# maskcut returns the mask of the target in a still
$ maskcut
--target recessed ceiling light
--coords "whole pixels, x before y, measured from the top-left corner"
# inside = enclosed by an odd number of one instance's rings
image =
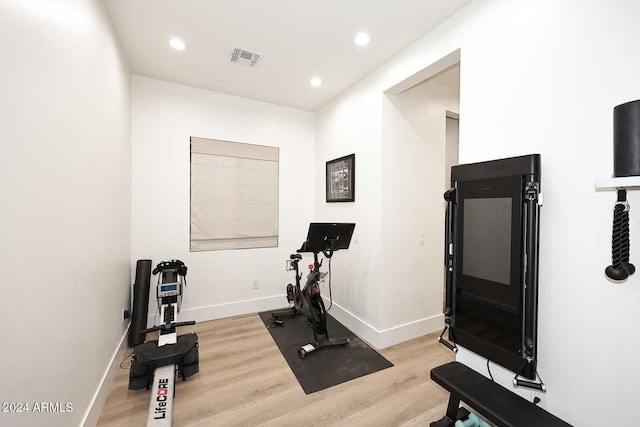
[[[321,85],[322,83],[321,79],[317,77],[312,77],[309,83],[312,86],[317,87]]]
[[[184,41],[178,38],[171,38],[169,41],[169,45],[173,48],[177,50],[184,50],[186,47]]]
[[[361,32],[356,35],[354,39],[354,43],[359,46],[364,46],[370,43],[370,38],[368,34],[364,32]]]

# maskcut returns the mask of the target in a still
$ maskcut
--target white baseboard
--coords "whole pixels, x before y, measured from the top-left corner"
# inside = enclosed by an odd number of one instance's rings
[[[384,347],[380,346],[379,338],[380,332],[374,327],[342,307],[334,301],[333,302],[329,314],[354,333],[374,347],[379,349]],[[330,301],[326,297],[322,296],[325,301],[325,307],[329,308]]]
[[[443,329],[444,323],[444,315],[440,313],[432,316],[382,330],[380,333],[381,348],[385,348],[417,337],[435,332],[439,332]]]
[[[182,308],[179,315],[179,321],[192,321],[200,322],[246,314],[279,309],[287,306],[286,295],[278,295],[247,300],[207,306],[191,308]],[[157,319],[154,319],[155,315],[149,315],[147,319],[147,325],[153,325]]]
[[[444,318],[443,314],[439,314],[382,330],[377,329],[334,302],[329,314],[335,318],[352,331],[377,349],[381,349],[424,335],[441,330],[444,324]],[[325,303],[328,307],[329,301],[323,296]]]
[[[382,330],[376,328],[334,302],[331,311],[331,315],[359,336],[370,344],[379,349],[385,348],[417,337],[437,331],[442,329],[444,322],[443,314],[439,314]],[[192,321],[200,322],[245,314],[279,309],[286,306],[286,299],[284,295],[275,295],[266,297],[207,306],[184,309],[180,311],[179,321]],[[155,315],[148,315],[147,325],[154,325]],[[329,303],[328,299],[323,296],[327,308]]]
[[[85,414],[84,415],[82,425],[86,427],[91,426],[95,426],[97,423],[117,372],[121,361],[127,349],[127,339],[129,327],[128,325],[119,343],[113,354],[110,362],[95,393]]]

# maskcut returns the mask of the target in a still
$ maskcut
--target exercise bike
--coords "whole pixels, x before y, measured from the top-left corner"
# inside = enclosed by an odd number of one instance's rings
[[[344,337],[330,339],[326,324],[326,309],[320,291],[320,282],[326,274],[320,271],[322,261],[318,259],[321,252],[329,261],[336,250],[348,248],[356,224],[350,223],[311,223],[306,240],[296,254],[290,256],[296,276],[296,286],[288,285],[287,290],[287,299],[294,304],[290,309],[272,313],[273,320],[277,322],[286,317],[293,317],[302,312],[306,311],[308,322],[312,328],[314,336],[314,341],[298,348],[298,353],[301,358],[316,350],[349,345],[349,339]],[[299,272],[298,263],[302,257],[299,253],[311,252],[314,256],[314,262],[311,266],[304,288],[300,289],[300,281],[302,276]]]
[[[183,381],[188,377],[196,374],[199,370],[198,337],[193,333],[178,336],[176,328],[181,326],[194,325],[195,321],[176,322],[181,303],[183,288],[186,284],[187,267],[179,259],[160,262],[153,271],[154,275],[159,274],[156,289],[157,298],[162,324],[141,331],[142,334],[158,331],[158,340],[148,341],[135,347],[132,355],[129,382],[129,389],[151,389],[147,426],[172,426],[172,421],[176,371]]]

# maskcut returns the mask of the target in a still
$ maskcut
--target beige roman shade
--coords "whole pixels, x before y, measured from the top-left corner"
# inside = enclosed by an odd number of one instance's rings
[[[279,148],[195,137],[191,137],[191,168],[190,247],[191,251],[274,247],[278,247],[278,200]]]

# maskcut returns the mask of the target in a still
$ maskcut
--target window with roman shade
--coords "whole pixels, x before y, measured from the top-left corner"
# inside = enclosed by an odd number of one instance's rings
[[[196,251],[274,247],[278,247],[279,148],[219,140],[191,137],[191,190],[190,213],[190,251]]]

